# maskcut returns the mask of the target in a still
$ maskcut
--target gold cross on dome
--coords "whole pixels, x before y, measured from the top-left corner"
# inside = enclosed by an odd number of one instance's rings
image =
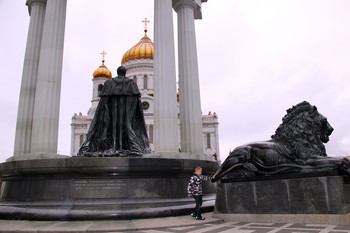
[[[108,54],[104,51],[101,53],[99,53],[103,56],[102,57],[103,62],[106,54],[107,55]]]
[[[145,24],[144,27],[145,25],[145,30],[147,30],[147,24],[150,23],[149,19],[148,21],[146,17],[144,20],[141,21]]]

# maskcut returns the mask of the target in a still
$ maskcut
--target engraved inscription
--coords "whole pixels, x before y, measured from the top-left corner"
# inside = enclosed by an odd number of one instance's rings
[[[73,184],[74,188],[77,190],[118,190],[126,187],[126,183],[120,180],[75,180]]]

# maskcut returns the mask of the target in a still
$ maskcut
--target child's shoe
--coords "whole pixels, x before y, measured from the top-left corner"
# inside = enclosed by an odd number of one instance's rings
[[[198,217],[197,215],[196,220],[205,220],[205,217],[199,216]]]

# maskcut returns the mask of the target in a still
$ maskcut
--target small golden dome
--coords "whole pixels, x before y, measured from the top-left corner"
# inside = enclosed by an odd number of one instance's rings
[[[94,71],[93,76],[95,78],[112,78],[112,74],[104,64],[104,60],[102,60],[102,65],[98,66],[100,67]]]
[[[145,34],[144,37],[134,46],[130,49],[124,54],[122,59],[121,64],[123,64],[129,61],[141,59],[154,59],[154,44],[147,35],[147,29],[144,30]]]

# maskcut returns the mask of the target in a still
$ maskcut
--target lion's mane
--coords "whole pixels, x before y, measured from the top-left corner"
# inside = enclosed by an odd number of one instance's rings
[[[282,122],[276,130],[274,135],[271,136],[272,140],[281,146],[285,147],[289,152],[289,157],[296,157],[303,160],[306,160],[310,158],[323,157],[327,156],[324,144],[321,140],[322,132],[322,122],[327,119],[318,112],[316,107],[309,104],[309,103],[305,101],[298,104],[287,110],[287,114],[283,117]]]

